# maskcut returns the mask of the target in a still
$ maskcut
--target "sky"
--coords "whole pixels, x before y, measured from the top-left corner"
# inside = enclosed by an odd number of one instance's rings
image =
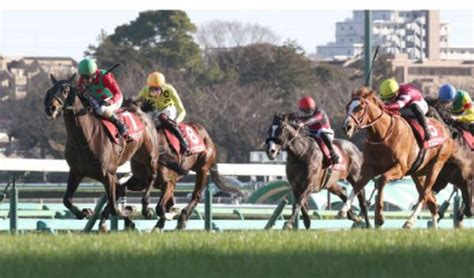
[[[36,10],[32,11],[10,10],[0,10],[0,55],[9,56],[68,56],[80,61],[89,44],[96,44],[101,30],[105,30],[109,34],[113,33],[116,26],[127,23],[136,18],[139,11],[116,10],[112,11],[97,10],[93,11],[65,10]],[[192,22],[198,26],[213,20],[238,21],[245,23],[256,23],[271,28],[283,41],[287,39],[294,40],[305,49],[307,53],[314,53],[317,45],[324,44],[335,39],[335,22],[352,16],[351,10],[230,10],[185,10]],[[460,45],[474,47],[474,10],[441,10],[441,20],[449,22],[451,27],[450,45]]]

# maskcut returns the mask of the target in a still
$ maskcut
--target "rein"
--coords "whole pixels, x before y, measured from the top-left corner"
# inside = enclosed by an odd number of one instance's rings
[[[356,118],[353,114],[353,113],[348,114],[349,117],[357,124],[356,128],[359,129],[365,129],[374,125],[382,118],[385,113],[388,113],[382,108],[384,107],[378,107],[381,108],[381,113],[372,121],[364,125],[362,122],[368,112],[368,104],[366,100],[361,98],[360,97],[360,101],[365,103],[364,111],[361,116],[360,118]],[[375,145],[382,144],[384,143],[387,138],[389,138],[393,131],[394,124],[393,116],[391,116],[390,119],[390,124],[388,129],[383,138],[379,141],[370,140],[367,134],[366,141],[367,143]]]

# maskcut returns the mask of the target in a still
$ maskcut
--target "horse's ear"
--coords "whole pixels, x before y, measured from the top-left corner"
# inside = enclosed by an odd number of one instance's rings
[[[53,74],[50,74],[50,78],[54,86],[57,82],[57,79],[55,78]]]
[[[76,77],[76,73],[74,73],[68,80],[69,83],[73,82]]]

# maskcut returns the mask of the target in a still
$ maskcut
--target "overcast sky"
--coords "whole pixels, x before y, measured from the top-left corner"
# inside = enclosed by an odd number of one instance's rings
[[[89,44],[96,44],[96,39],[102,28],[108,33],[113,33],[116,26],[129,22],[138,16],[138,11],[45,11],[37,10],[35,11],[0,11],[0,55],[9,56],[70,56],[77,60],[81,59]],[[212,11],[199,11],[185,10],[192,21],[198,26],[206,22],[214,20],[234,20],[246,23],[258,23],[268,27],[278,34],[283,41],[287,39],[295,40],[309,53],[315,52],[316,45],[324,44],[335,39],[335,23],[351,16],[352,12],[348,10],[328,11],[321,10],[287,11],[258,11],[254,10]],[[451,11],[441,11],[441,20],[449,22],[451,26],[450,45],[461,45],[474,47],[474,12],[470,10]]]

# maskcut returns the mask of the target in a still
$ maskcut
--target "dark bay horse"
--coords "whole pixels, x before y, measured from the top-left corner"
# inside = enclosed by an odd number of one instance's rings
[[[360,168],[362,164],[362,154],[353,143],[346,140],[338,139],[334,140],[334,144],[338,146],[342,151],[342,155],[341,160],[344,164],[344,170],[334,170],[330,176],[327,175],[327,168],[323,167],[323,153],[313,138],[306,136],[293,126],[291,115],[286,115],[276,114],[269,129],[269,136],[266,140],[266,152],[269,159],[273,160],[281,150],[286,150],[288,154],[286,166],[286,174],[289,182],[292,188],[295,199],[292,214],[290,218],[284,227],[286,229],[291,229],[296,219],[298,211],[301,211],[306,229],[310,228],[311,221],[308,212],[308,207],[307,203],[310,194],[314,192],[318,192],[325,188],[346,202],[347,198],[346,194],[337,182],[342,179],[346,179],[352,186],[359,178]],[[370,226],[368,217],[367,204],[365,200],[364,192],[358,195],[361,211],[364,216],[367,228]],[[362,221],[349,209],[348,218],[356,222]]]
[[[73,197],[81,181],[85,177],[93,178],[103,184],[108,197],[108,204],[101,214],[100,228],[105,231],[105,221],[109,213],[116,214],[124,218],[127,226],[133,228],[134,225],[130,218],[117,207],[116,200],[121,192],[116,172],[118,167],[131,159],[140,162],[143,167],[141,171],[147,173],[147,178],[145,182],[151,185],[156,176],[158,167],[157,162],[159,151],[157,143],[157,133],[151,120],[148,116],[137,108],[135,112],[144,124],[145,128],[143,134],[139,139],[131,141],[121,140],[119,144],[115,143],[97,116],[87,107],[83,103],[84,98],[78,95],[77,90],[73,84],[75,75],[68,79],[58,81],[51,75],[53,86],[47,92],[44,103],[47,116],[54,119],[63,113],[67,136],[65,152],[65,158],[70,168],[66,191],[63,201],[65,206],[80,219],[90,216],[88,211],[82,211],[72,203]]]
[[[173,219],[175,213],[170,211],[174,204],[174,192],[177,182],[191,170],[196,173],[195,185],[193,191],[191,199],[187,205],[181,212],[178,219],[177,229],[184,229],[191,214],[201,199],[203,190],[207,187],[208,174],[219,189],[232,193],[237,197],[243,196],[242,192],[235,188],[228,186],[218,172],[216,163],[217,153],[216,147],[208,133],[201,125],[189,122],[188,126],[192,127],[203,141],[205,147],[204,151],[187,156],[179,156],[170,145],[163,129],[159,125],[157,128],[158,132],[156,142],[158,143],[160,150],[158,174],[153,184],[148,183],[149,178],[147,173],[142,172],[140,164],[132,162],[133,175],[122,185],[132,191],[145,191],[145,196],[142,203],[142,214],[147,218],[152,218],[152,213],[148,206],[150,202],[150,194],[153,187],[161,190],[161,195],[156,208],[156,213],[159,218],[154,230],[157,231],[162,230],[166,221]]]
[[[384,222],[383,213],[383,188],[387,182],[403,178],[406,175],[410,175],[415,182],[419,197],[415,210],[405,224],[403,228],[411,228],[415,223],[417,216],[421,210],[424,203],[428,204],[433,220],[433,228],[437,228],[437,206],[435,197],[432,192],[432,187],[445,163],[450,159],[454,163],[460,167],[463,176],[468,176],[470,164],[461,149],[457,148],[449,132],[441,122],[433,121],[437,128],[442,131],[443,143],[427,149],[418,167],[413,167],[420,151],[419,146],[409,124],[402,117],[388,113],[384,108],[384,104],[378,99],[374,91],[366,87],[361,87],[353,93],[352,98],[346,108],[347,115],[342,128],[349,138],[359,129],[367,129],[366,141],[364,145],[364,159],[360,178],[354,186],[354,194],[356,194],[373,178],[380,175],[376,183],[378,191],[376,199],[375,224],[380,227]],[[346,213],[354,197],[352,194],[340,212],[342,216]]]
[[[449,120],[449,112],[440,105],[438,105],[437,99],[427,99],[427,101],[430,106],[430,110],[429,115],[446,124],[446,125],[453,135],[455,142],[466,154],[471,163],[470,175],[465,179],[461,174],[461,169],[456,164],[451,161],[449,161],[444,165],[433,186],[433,191],[437,193],[446,187],[449,182],[461,190],[463,204],[457,215],[455,215],[455,226],[461,227],[464,216],[471,217],[472,215],[474,192],[474,151],[471,150],[467,143],[460,134],[459,126],[458,128],[455,123]]]

